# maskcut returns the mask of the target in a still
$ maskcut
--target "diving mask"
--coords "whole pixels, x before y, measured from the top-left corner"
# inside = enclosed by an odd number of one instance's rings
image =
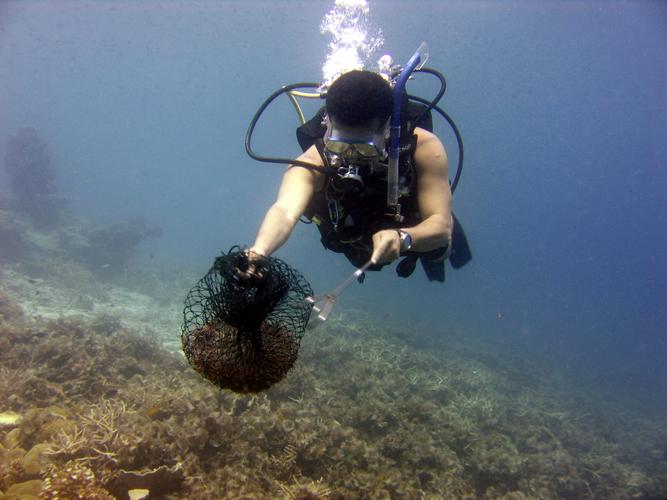
[[[331,166],[338,174],[332,177],[331,186],[336,193],[359,193],[364,187],[364,178],[367,174],[376,172],[387,156],[385,147],[388,130],[387,124],[381,128],[376,127],[367,129],[351,128],[335,125],[326,117],[327,129],[323,137],[324,147]]]
[[[335,126],[327,118],[327,129],[323,139],[324,145],[326,150],[333,154],[338,155],[348,160],[365,160],[384,159],[386,156],[385,146],[386,140],[386,128],[382,130],[372,130],[362,131]]]

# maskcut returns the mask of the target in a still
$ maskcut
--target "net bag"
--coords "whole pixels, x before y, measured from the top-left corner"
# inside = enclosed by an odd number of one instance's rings
[[[253,393],[263,391],[284,378],[297,359],[300,344],[312,307],[304,299],[313,294],[309,284],[300,274],[280,259],[269,257],[254,262],[257,271],[253,278],[241,278],[238,273],[248,269],[248,256],[238,247],[234,247],[227,253],[217,257],[211,269],[189,292],[185,301],[184,318],[181,335],[182,348],[191,366],[201,375],[219,387],[241,393]]]

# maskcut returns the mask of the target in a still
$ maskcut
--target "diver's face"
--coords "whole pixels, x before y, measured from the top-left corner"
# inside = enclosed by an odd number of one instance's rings
[[[329,152],[340,156],[349,161],[370,161],[383,159],[386,154],[385,150],[386,136],[388,129],[388,122],[379,126],[348,127],[336,122],[336,119],[330,119],[327,124],[327,130],[324,136],[324,141],[325,147]]]

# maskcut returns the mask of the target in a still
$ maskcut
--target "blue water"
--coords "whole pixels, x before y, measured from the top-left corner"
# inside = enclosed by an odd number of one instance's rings
[[[398,280],[391,269],[369,275],[365,284],[346,291],[337,309],[364,307],[394,332],[442,337],[476,338],[585,382],[610,381],[610,386],[664,404],[667,319],[667,140],[667,5],[663,2],[481,2],[427,2],[385,1],[371,4],[373,22],[383,29],[386,51],[401,62],[424,40],[430,45],[429,65],[445,72],[449,87],[442,105],[459,124],[465,141],[466,163],[453,206],[472,244],[474,261],[460,271],[449,270],[446,285],[428,283],[419,269],[410,280]],[[243,151],[246,126],[260,102],[283,83],[319,80],[328,42],[319,32],[320,19],[333,6],[331,1],[142,2],[66,1],[4,1],[0,6],[0,154],[4,156],[5,138],[21,125],[33,125],[49,143],[59,189],[72,200],[71,209],[105,223],[138,216],[163,229],[162,239],[145,243],[143,251],[206,270],[217,252],[234,244],[251,244],[259,223],[275,196],[283,167],[250,161]],[[321,248],[315,228],[301,225],[277,255],[302,271],[316,290],[328,290],[352,271],[344,259]],[[257,143],[273,153],[292,156],[299,151],[292,131],[298,122],[286,103],[269,114]],[[457,153],[451,134],[440,124],[438,129],[447,145],[453,170]],[[436,89],[419,80],[413,88],[425,94]],[[8,189],[4,171],[0,173],[2,192]]]

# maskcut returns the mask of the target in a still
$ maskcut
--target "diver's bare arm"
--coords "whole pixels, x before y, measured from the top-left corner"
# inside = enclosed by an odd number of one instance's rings
[[[278,249],[286,242],[299,218],[304,212],[313,195],[323,181],[323,174],[301,167],[290,166],[284,174],[277,200],[268,211],[261,225],[254,244],[250,250],[265,256],[269,256]],[[322,161],[314,145],[297,159],[320,165]]]
[[[446,152],[441,142],[434,134],[422,129],[417,129],[418,137],[418,144],[415,156],[418,173],[418,200],[422,221],[415,226],[404,229],[412,236],[412,251],[423,252],[446,246],[451,239],[452,229],[451,203],[452,199],[448,178],[448,164]]]

